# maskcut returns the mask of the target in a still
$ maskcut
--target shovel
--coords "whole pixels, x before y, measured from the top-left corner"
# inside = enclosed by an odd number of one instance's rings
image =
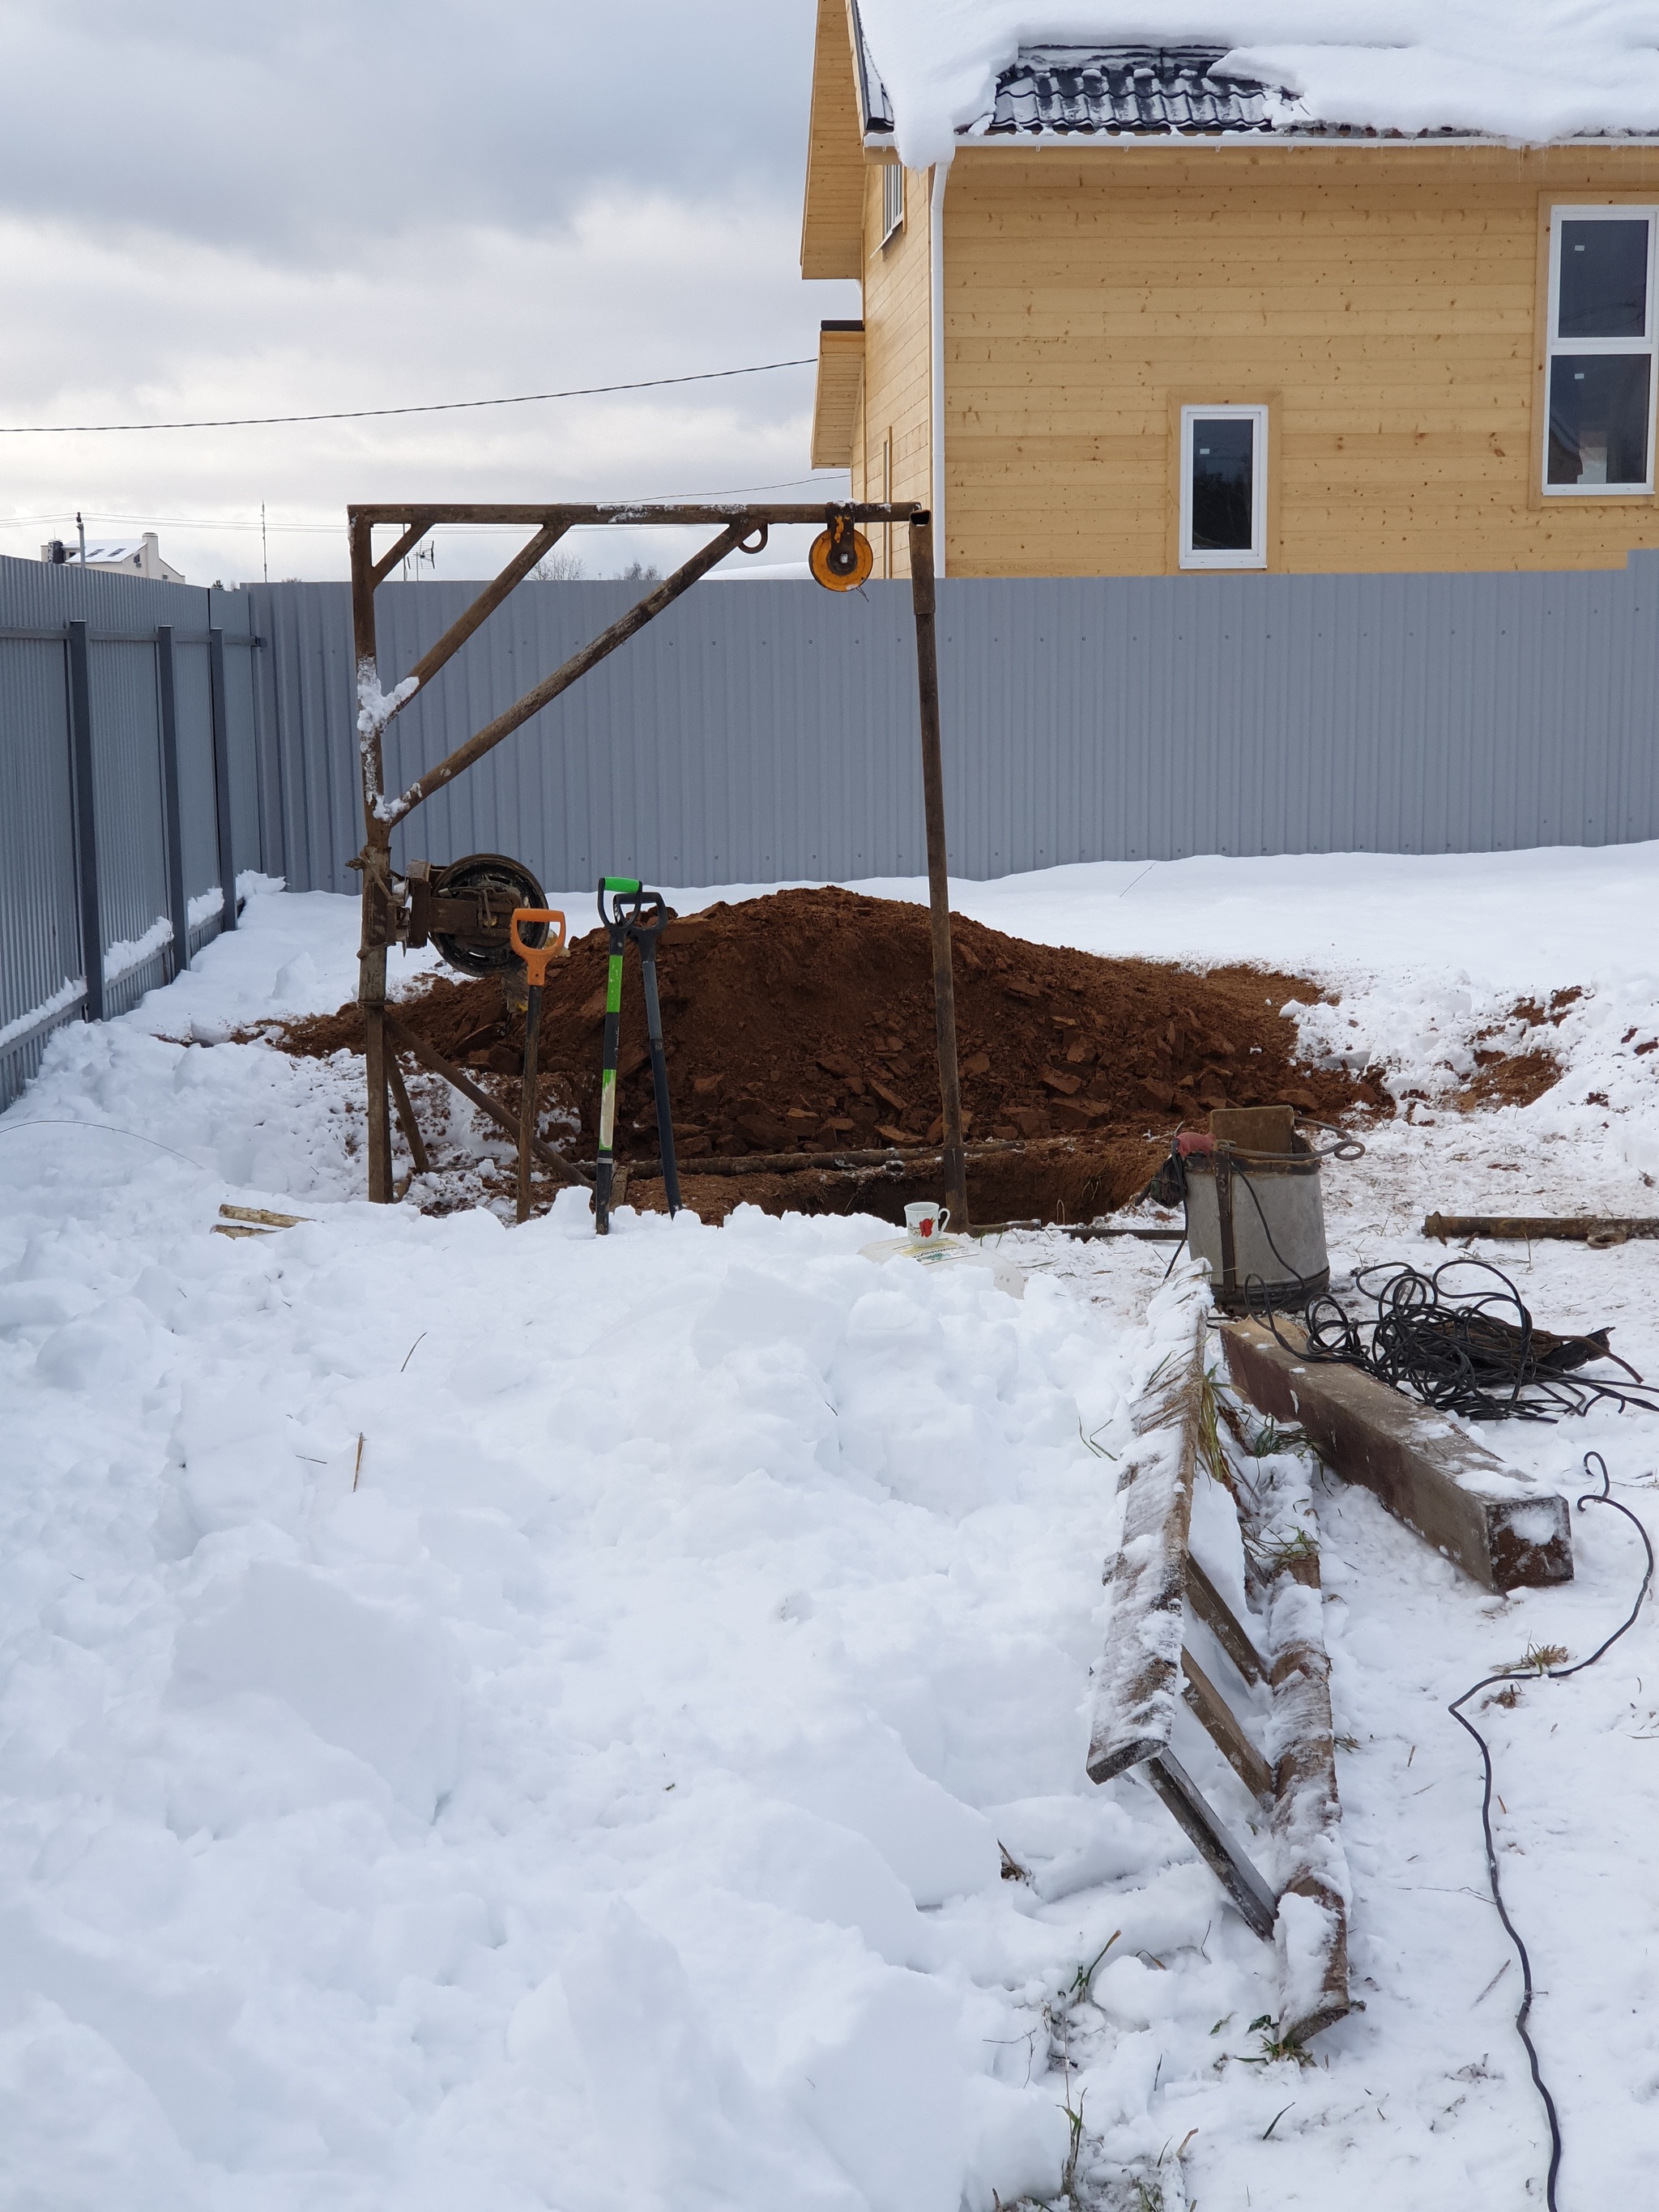
[[[566,951],[566,918],[561,911],[520,907],[512,913],[508,933],[513,950],[526,966],[527,982],[525,1050],[518,1145],[517,1221],[525,1223],[530,1213],[532,1148],[536,1132],[538,1037],[544,988],[549,963]],[[541,945],[526,945],[520,935],[520,923],[556,925],[556,939],[550,935]]]

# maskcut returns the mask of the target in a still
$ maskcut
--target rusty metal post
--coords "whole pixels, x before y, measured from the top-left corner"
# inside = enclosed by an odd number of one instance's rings
[[[371,523],[354,516],[350,538],[356,683],[365,829],[362,865],[359,997],[364,1017],[367,1100],[368,1195],[372,1202],[392,1203],[394,1196],[386,1031],[386,953],[391,911],[390,827],[381,811],[384,785],[381,735],[384,722],[379,680]]]
[[[917,510],[909,520],[909,549],[916,643],[937,1041],[943,1127],[944,1178],[951,1228],[964,1231],[969,1224],[955,1018],[937,662],[934,566],[931,515]]]

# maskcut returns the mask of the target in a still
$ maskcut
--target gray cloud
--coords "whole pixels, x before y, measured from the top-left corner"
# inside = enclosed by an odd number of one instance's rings
[[[856,311],[854,287],[802,285],[796,258],[810,69],[811,0],[726,0],[695,9],[651,0],[623,15],[436,0],[231,11],[175,0],[145,11],[61,0],[49,11],[0,0],[0,422],[100,422],[368,407],[624,380],[812,353],[818,316]],[[153,518],[191,577],[257,575],[258,505],[270,507],[272,574],[342,574],[345,501],[374,497],[585,498],[726,490],[806,478],[811,369],[741,381],[490,412],[305,428],[0,441],[0,552],[29,555],[82,508],[98,525]],[[440,550],[449,574],[489,566],[489,544]]]
[[[766,0],[723,0],[695,8],[658,0],[610,9],[479,0],[301,0],[258,10],[203,0],[159,0],[138,9],[104,0],[3,0],[0,6],[0,202],[15,210],[96,224],[142,222],[189,238],[234,243],[259,253],[355,264],[369,240],[406,234],[432,222],[557,227],[594,185],[612,181],[705,196],[714,179],[737,191],[799,190],[810,72],[811,8]]]

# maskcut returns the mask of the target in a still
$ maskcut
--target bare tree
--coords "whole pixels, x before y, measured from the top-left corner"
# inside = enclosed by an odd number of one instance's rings
[[[580,580],[586,574],[585,565],[580,556],[571,550],[556,550],[545,556],[536,564],[532,573],[535,580],[544,581]]]

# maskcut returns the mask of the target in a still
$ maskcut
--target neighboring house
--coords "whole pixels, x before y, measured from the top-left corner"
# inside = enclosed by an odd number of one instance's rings
[[[1219,568],[1315,572],[1620,567],[1630,547],[1655,545],[1656,236],[1659,234],[1659,31],[1624,54],[1606,0],[1511,0],[1486,71],[1464,52],[1382,42],[1391,0],[1366,10],[1370,46],[1300,47],[1276,69],[1271,47],[1113,43],[1136,11],[1100,4],[1095,43],[999,44],[994,26],[1024,12],[987,0],[819,0],[802,253],[804,276],[861,280],[864,319],[823,326],[812,462],[851,467],[854,496],[930,503],[950,574],[1146,574]],[[1449,40],[1498,18],[1464,0],[1445,10]],[[902,533],[878,532],[878,572],[903,572]],[[1332,0],[1323,38],[1339,36],[1342,7]]]
[[[139,538],[112,541],[87,541],[83,564],[88,568],[135,575],[182,584],[186,579],[160,556],[157,533],[145,531]],[[40,557],[44,562],[80,566],[83,562],[79,543],[55,540],[41,546]]]

